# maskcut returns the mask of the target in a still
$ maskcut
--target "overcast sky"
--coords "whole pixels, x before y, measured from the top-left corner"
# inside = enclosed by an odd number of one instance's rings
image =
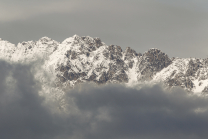
[[[16,44],[23,41],[36,40],[44,36],[47,36],[55,40],[62,42],[63,40],[76,34],[82,36],[100,37],[102,41],[109,45],[112,44],[119,45],[124,49],[129,46],[137,51],[142,53],[150,48],[159,48],[170,56],[187,57],[200,57],[204,58],[208,56],[208,0],[123,0],[43,0],[0,0],[0,38],[4,39]]]

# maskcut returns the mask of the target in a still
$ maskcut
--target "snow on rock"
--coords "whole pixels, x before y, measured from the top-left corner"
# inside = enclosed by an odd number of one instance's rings
[[[61,100],[61,94],[63,94],[63,89],[68,89],[79,83],[86,82],[93,82],[97,84],[114,83],[126,83],[127,86],[132,86],[142,82],[147,82],[156,83],[161,82],[170,88],[175,87],[181,87],[188,91],[198,94],[206,94],[208,91],[208,59],[184,58],[169,58],[167,54],[156,48],[152,48],[142,54],[137,52],[129,47],[127,47],[124,52],[120,46],[112,45],[107,45],[98,38],[93,38],[89,36],[84,36],[82,37],[75,35],[66,39],[61,43],[44,36],[37,41],[31,41],[19,43],[17,46],[6,41],[0,39],[0,58],[12,62],[18,62],[24,64],[29,64],[32,62],[38,62],[34,69],[36,72],[35,78],[41,82],[43,86],[42,94],[52,94]],[[58,93],[56,93],[58,88]]]

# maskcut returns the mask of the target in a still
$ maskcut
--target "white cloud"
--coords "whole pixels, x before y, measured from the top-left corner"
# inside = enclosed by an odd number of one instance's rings
[[[6,62],[0,61],[0,116],[0,134],[1,138],[6,139],[64,139],[68,138],[73,139],[119,139],[133,139],[138,138],[153,139],[207,139],[208,135],[207,131],[208,125],[208,114],[207,110],[208,106],[208,98],[189,95],[182,90],[178,89],[172,91],[171,93],[166,91],[158,85],[152,86],[144,86],[139,89],[131,88],[127,88],[123,85],[110,84],[112,85],[95,86],[88,84],[80,86],[67,92],[65,96],[66,101],[64,102],[70,107],[66,107],[66,112],[61,111],[57,112],[56,110],[51,111],[52,108],[57,109],[58,105],[55,103],[47,101],[38,95],[38,92],[41,88],[37,84],[30,69],[31,67],[27,65],[15,64],[10,64]],[[16,81],[12,83],[14,89],[11,89],[7,81],[8,77]]]

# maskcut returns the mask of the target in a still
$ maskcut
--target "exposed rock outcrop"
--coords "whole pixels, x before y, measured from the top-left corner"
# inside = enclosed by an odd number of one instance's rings
[[[151,82],[162,82],[170,88],[175,87],[181,87],[188,91],[197,92],[207,92],[208,80],[208,59],[186,58],[169,58],[168,55],[160,50],[153,48],[143,53],[138,53],[129,47],[127,47],[124,52],[120,46],[112,45],[107,45],[98,38],[93,38],[88,36],[80,37],[76,35],[72,37],[68,38],[61,43],[53,40],[47,37],[42,38],[36,42],[32,41],[19,43],[16,48],[16,46],[4,40],[0,40],[0,58],[6,60],[27,64],[42,59],[41,67],[44,72],[43,73],[51,73],[54,78],[54,81],[57,87],[65,89],[84,82],[93,82],[97,84],[114,83],[125,83],[130,84],[133,82],[137,82],[137,83],[146,81]],[[43,80],[42,72],[39,76],[38,74],[36,78],[45,84],[47,79]]]

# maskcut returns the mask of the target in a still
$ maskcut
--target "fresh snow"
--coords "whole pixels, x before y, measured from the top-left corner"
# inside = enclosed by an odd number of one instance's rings
[[[43,83],[43,88],[47,93],[52,92],[58,88],[54,87],[48,87],[52,84],[52,82],[57,80],[56,76],[58,75],[62,76],[62,72],[56,70],[61,66],[65,66],[70,63],[71,69],[67,72],[72,72],[79,73],[84,72],[87,74],[86,78],[89,78],[92,74],[96,74],[96,80],[99,80],[103,73],[108,72],[111,64],[116,65],[115,61],[105,57],[104,54],[105,51],[109,52],[108,47],[105,43],[101,42],[102,45],[94,50],[89,50],[92,43],[95,43],[96,38],[88,37],[90,36],[82,37],[77,36],[79,35],[75,35],[66,39],[61,43],[51,39],[47,37],[43,37],[37,41],[31,41],[19,43],[17,46],[7,41],[0,39],[0,59],[1,59],[16,63],[28,64],[32,62],[39,62],[39,63],[35,69],[36,73],[35,78]],[[196,58],[175,58],[170,65],[153,75],[152,80],[149,82],[154,83],[164,82],[169,78],[173,79],[180,74],[185,75],[189,68],[189,64],[190,60],[196,61]],[[126,71],[125,71],[128,77],[128,82],[125,84],[128,86],[133,86],[139,83],[138,79],[141,77],[141,73],[139,67],[143,56],[133,56],[133,58],[125,60],[124,59],[126,51],[125,50],[120,58],[124,61],[124,67],[127,67]],[[197,94],[200,94],[208,84],[208,70],[206,65],[198,70],[195,76],[189,78],[193,83],[194,87],[191,91]],[[72,51],[78,54],[77,58],[70,60],[66,55],[67,51]],[[128,64],[133,61],[133,67],[129,69]],[[115,74],[115,76],[119,74],[122,69],[118,69]],[[69,81],[68,84],[74,85],[75,81]],[[199,59],[200,62],[203,63],[203,59]],[[149,49],[152,50],[159,50],[154,48]],[[85,55],[89,52],[89,56]],[[103,70],[99,71],[99,68]],[[146,58],[143,54],[144,58]],[[59,92],[63,92],[59,90]],[[53,95],[57,95],[56,93]],[[47,77],[44,76],[47,75]]]

